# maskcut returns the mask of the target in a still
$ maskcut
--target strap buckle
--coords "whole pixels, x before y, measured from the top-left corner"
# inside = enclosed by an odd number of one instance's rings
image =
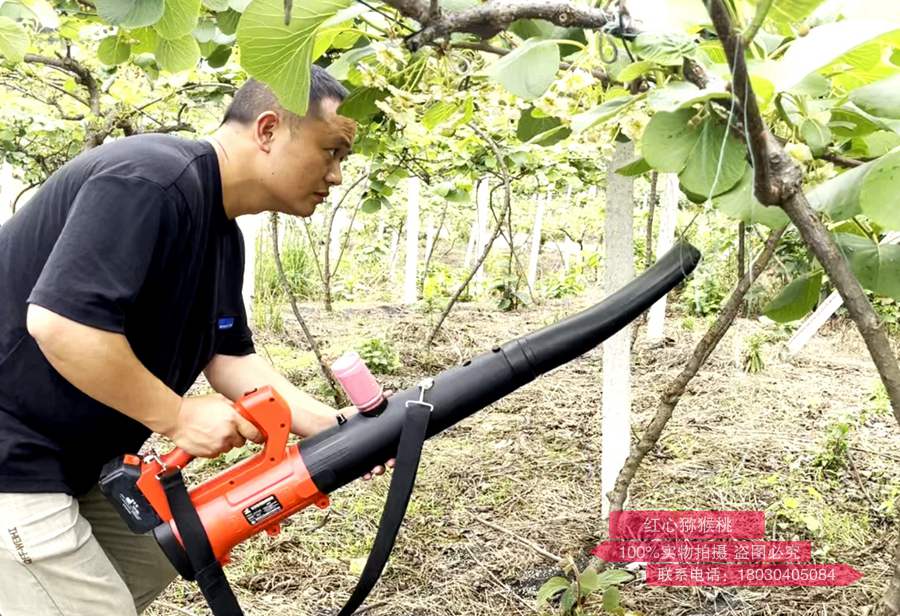
[[[168,467],[161,457],[157,454],[155,450],[151,450],[150,453],[143,458],[143,463],[149,464],[154,462],[158,463],[160,467],[160,471],[155,475],[156,479],[159,480],[167,473]]]
[[[429,412],[433,412],[434,406],[424,400],[425,392],[433,387],[435,381],[431,378],[425,378],[418,385],[420,391],[419,400],[410,400],[406,401],[405,405],[407,408],[413,405],[419,405],[427,408]]]

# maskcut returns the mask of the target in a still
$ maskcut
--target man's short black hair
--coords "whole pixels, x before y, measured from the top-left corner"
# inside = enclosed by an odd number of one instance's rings
[[[223,123],[234,122],[246,125],[252,122],[264,111],[273,110],[293,116],[280,105],[276,96],[269,87],[250,77],[236,92],[231,103],[225,113]],[[348,91],[344,86],[324,69],[316,65],[312,65],[310,79],[309,105],[307,115],[316,115],[319,111],[321,101],[327,99],[342,101],[347,97]]]

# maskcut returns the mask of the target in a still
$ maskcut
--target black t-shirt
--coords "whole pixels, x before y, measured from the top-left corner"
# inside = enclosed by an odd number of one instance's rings
[[[211,144],[163,135],[143,135],[108,143],[79,156],[52,175],[25,207],[0,228],[0,492],[63,492],[80,495],[92,487],[103,464],[120,454],[137,451],[151,431],[145,426],[84,394],[53,369],[25,328],[27,304],[34,303],[83,324],[125,335],[140,363],[180,395],[185,393],[215,354],[245,355],[254,351],[242,301],[243,241],[237,225],[224,214],[217,157]]]

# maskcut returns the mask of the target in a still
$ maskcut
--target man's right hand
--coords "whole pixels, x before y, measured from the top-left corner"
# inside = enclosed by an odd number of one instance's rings
[[[257,443],[262,442],[262,436],[255,426],[243,417],[228,398],[219,394],[183,398],[173,427],[162,434],[173,440],[176,446],[196,457],[213,458],[236,447],[241,447],[247,439]]]

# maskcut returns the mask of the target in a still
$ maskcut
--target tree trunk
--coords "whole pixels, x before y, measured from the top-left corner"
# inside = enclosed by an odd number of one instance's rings
[[[550,199],[548,192],[543,199],[539,194],[537,201],[537,206],[531,238],[531,245],[527,280],[529,285],[532,289],[536,289],[536,283],[541,244],[541,235],[543,214],[546,200]]]
[[[602,352],[602,424],[601,495],[610,491],[629,454],[630,442],[631,384],[631,327],[627,326],[603,343]],[[605,243],[604,295],[608,296],[632,280],[635,275],[633,237],[633,199],[634,179],[616,174],[613,170],[625,165],[633,158],[634,144],[630,142],[617,143],[614,154],[607,167],[607,203],[604,229]],[[607,520],[609,513],[609,504],[606,499],[601,499],[601,517]]]
[[[661,174],[662,185],[660,205],[661,213],[657,240],[656,255],[662,255],[673,246],[680,193],[677,174]],[[649,312],[647,327],[647,342],[654,343],[661,341],[664,337],[665,317],[667,298],[664,296],[654,303]]]
[[[476,209],[475,216],[472,223],[469,236],[467,243],[463,264],[463,269],[468,269],[471,264],[475,249],[475,245],[477,240],[478,226],[478,221],[477,204]]]
[[[479,182],[478,186],[476,199],[477,203],[477,229],[475,250],[475,254],[479,255],[484,252],[484,248],[488,240],[488,229],[490,189],[488,178],[486,177]],[[481,291],[484,283],[485,278],[484,263],[482,263],[477,270],[473,279],[473,294]]]
[[[390,284],[394,284],[394,275],[396,267],[396,263],[399,250],[399,240],[403,225],[401,224],[400,228],[392,230],[391,240],[388,273],[387,279]]]
[[[405,274],[403,295],[402,300],[404,304],[414,304],[417,300],[417,274],[419,223],[419,211],[420,181],[418,177],[414,176],[408,179],[406,238]]]
[[[323,273],[324,307],[327,312],[332,312],[332,300],[331,293],[332,271],[331,263],[332,257],[332,237],[335,217],[337,214],[339,206],[339,201],[334,193],[332,200],[332,206],[327,216],[325,226],[325,235],[323,255]]]
[[[802,191],[802,171],[797,163],[790,158],[769,130],[761,116],[749,76],[741,36],[734,29],[727,9],[721,0],[708,0],[707,8],[731,68],[733,93],[745,108],[740,110],[748,145],[754,161],[754,190],[756,198],[763,204],[780,206],[797,228],[807,246],[811,249],[843,299],[848,312],[861,334],[887,392],[895,419],[900,424],[900,368],[884,328],[848,263],[825,226],[812,209]],[[893,575],[880,601],[874,610],[873,616],[897,616],[900,612],[900,543],[896,549]]]
[[[646,428],[640,440],[629,456],[617,478],[612,492],[608,494],[609,501],[612,511],[618,511],[624,508],[630,485],[643,459],[656,445],[675,408],[690,381],[705,363],[734,321],[748,289],[767,266],[784,231],[784,228],[772,232],[766,242],[765,247],[751,269],[739,283],[719,310],[716,320],[693,350],[680,374],[667,385],[660,398],[656,414]]]
[[[423,254],[427,257],[431,254],[435,237],[435,228],[433,220],[429,218],[426,224],[425,239],[425,246]]]
[[[658,201],[658,185],[659,173],[655,170],[651,173],[650,182],[650,190],[648,198],[648,217],[645,236],[645,257],[644,270],[649,269],[652,265],[654,261],[652,247],[655,209]]]
[[[445,201],[437,227],[434,234],[434,239],[425,254],[426,255],[424,264],[422,270],[421,280],[423,285],[428,274],[433,254],[437,243],[440,238],[443,229],[447,211],[450,203],[449,201]]]

